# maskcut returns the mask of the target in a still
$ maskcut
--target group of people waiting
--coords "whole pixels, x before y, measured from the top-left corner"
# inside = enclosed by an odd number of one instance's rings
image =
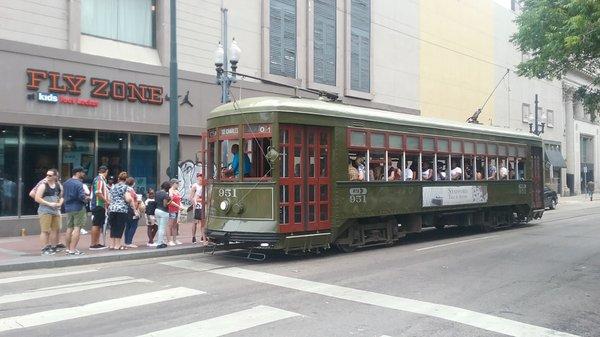
[[[92,214],[92,221],[90,250],[125,250],[138,247],[133,241],[140,220],[144,214],[147,220],[148,246],[159,249],[182,244],[178,239],[179,231],[179,212],[187,212],[188,208],[182,202],[182,197],[179,191],[179,180],[175,179],[163,182],[158,193],[149,188],[147,199],[143,202],[142,197],[135,192],[135,179],[124,172],[119,173],[115,182],[107,182],[108,168],[101,165],[93,182],[91,191],[83,182],[86,172],[81,166],[73,168],[71,178],[61,185],[57,169],[48,170],[45,177],[31,190],[30,195],[39,205],[38,209],[41,231],[42,255],[51,255],[65,248],[67,255],[80,255],[85,254],[77,249],[81,230],[86,226],[88,204]],[[197,181],[192,187],[190,194],[194,210],[194,224],[192,228],[192,243],[197,243],[196,236],[197,225],[201,227],[200,242],[205,244],[209,242],[204,230],[204,203],[203,192],[204,180],[202,174],[197,173]],[[58,243],[63,211],[66,215],[67,227],[64,244]],[[110,237],[107,246],[100,243],[100,236],[104,228],[110,228]]]
[[[446,169],[445,160],[437,162],[436,170],[433,169],[433,160],[423,160],[421,163],[421,171],[419,176],[419,166],[417,161],[411,160],[407,166],[402,170],[399,162],[389,161],[387,167],[387,173],[385,166],[378,162],[371,164],[368,170],[365,164],[365,157],[358,156],[354,159],[349,159],[348,170],[348,177],[350,181],[385,181],[387,176],[387,181],[406,181],[421,180],[425,181],[440,180],[463,180],[463,175],[465,180],[511,180],[515,179],[515,171],[513,166],[506,167],[504,160],[500,163],[500,167],[498,170],[493,161],[488,164],[486,177],[485,173],[486,171],[484,163],[480,163],[475,174],[473,171],[473,165],[469,162],[464,162],[464,172],[460,160],[452,160],[450,170]]]

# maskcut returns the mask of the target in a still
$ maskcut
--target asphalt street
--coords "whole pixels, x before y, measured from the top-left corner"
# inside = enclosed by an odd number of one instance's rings
[[[0,274],[0,336],[222,336],[418,336],[600,336],[600,206],[591,207],[579,201],[545,213],[543,219],[526,225],[485,233],[457,228],[428,231],[408,237],[393,247],[367,249],[348,254],[329,252],[320,255],[296,256],[273,255],[261,263],[232,257],[228,252],[211,255],[191,255],[66,268]]]

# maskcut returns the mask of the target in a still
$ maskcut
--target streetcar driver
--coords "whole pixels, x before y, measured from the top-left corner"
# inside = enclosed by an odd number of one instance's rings
[[[239,176],[239,155],[238,157],[239,149],[239,145],[234,143],[231,147],[231,152],[233,156],[232,161],[225,173],[225,176]],[[251,162],[248,154],[244,153],[243,156],[244,156],[243,160],[244,164],[243,173],[244,177],[248,177],[250,175],[251,167]]]

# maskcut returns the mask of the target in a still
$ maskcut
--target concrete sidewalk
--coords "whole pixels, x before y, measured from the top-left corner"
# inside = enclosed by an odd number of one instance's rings
[[[89,250],[90,240],[90,234],[82,235],[77,248],[86,255],[72,256],[66,256],[64,251],[58,252],[54,255],[41,255],[41,246],[38,235],[32,235],[17,237],[8,237],[0,238],[0,272],[9,271],[16,271],[32,269],[61,267],[79,265],[101,263],[116,261],[149,258],[184,254],[201,253],[206,249],[203,245],[191,243],[191,237],[192,223],[180,224],[180,235],[178,239],[184,244],[160,249],[154,247],[147,247],[147,233],[145,225],[140,225],[137,230],[133,242],[139,247],[121,251],[105,250]],[[60,242],[64,244],[64,227],[60,236]]]

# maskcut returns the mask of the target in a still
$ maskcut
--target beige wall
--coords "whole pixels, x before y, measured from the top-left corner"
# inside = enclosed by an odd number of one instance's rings
[[[48,0],[44,1],[24,0],[0,0],[0,40],[2,39],[25,42],[38,45],[65,49],[68,45],[68,1],[64,0]]]
[[[423,115],[460,121],[464,121],[478,109],[492,90],[494,85],[493,24],[492,0],[448,0],[446,1],[421,1],[420,14],[420,89],[420,108]],[[493,97],[483,118],[494,117]]]

